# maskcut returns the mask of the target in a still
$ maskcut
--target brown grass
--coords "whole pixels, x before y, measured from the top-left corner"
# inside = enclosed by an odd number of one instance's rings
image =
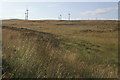
[[[3,77],[6,78],[114,78],[118,77],[117,75],[118,67],[117,65],[118,61],[117,50],[118,52],[117,43],[118,39],[117,38],[118,33],[116,29],[117,27],[117,22],[115,21],[71,21],[41,20],[29,20],[31,21],[15,20],[6,21],[3,21],[3,53]],[[93,32],[80,32],[83,30],[89,30],[93,30]],[[97,31],[106,31],[108,32],[95,32]]]

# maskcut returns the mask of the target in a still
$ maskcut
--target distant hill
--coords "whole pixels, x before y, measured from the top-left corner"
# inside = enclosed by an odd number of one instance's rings
[[[2,19],[5,20],[25,20],[23,19]]]

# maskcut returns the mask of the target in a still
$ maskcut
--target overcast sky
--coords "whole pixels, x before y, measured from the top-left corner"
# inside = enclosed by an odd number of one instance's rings
[[[0,19],[24,19],[26,7],[27,8],[29,9],[29,18],[30,20],[35,19],[33,20],[38,19],[36,20],[43,19],[58,19],[58,18],[60,14],[62,15],[62,19],[66,20],[67,18],[68,20],[68,13],[72,14],[71,15],[71,19],[76,20],[83,19],[81,20],[86,19],[108,19],[106,20],[113,19],[117,19],[118,17],[118,2],[3,2],[2,5],[2,11],[0,11],[2,14],[2,16],[0,16]]]
[[[118,2],[120,0],[0,0],[2,2]]]

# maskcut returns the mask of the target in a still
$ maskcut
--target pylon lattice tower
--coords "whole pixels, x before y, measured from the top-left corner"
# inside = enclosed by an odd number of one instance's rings
[[[71,14],[69,12],[68,16],[68,20],[70,20],[70,16]]]
[[[25,16],[25,20],[28,20],[28,11],[30,10],[26,9]]]
[[[26,15],[27,13],[25,11],[25,21],[26,19]]]
[[[62,15],[60,13],[60,20],[62,20]]]

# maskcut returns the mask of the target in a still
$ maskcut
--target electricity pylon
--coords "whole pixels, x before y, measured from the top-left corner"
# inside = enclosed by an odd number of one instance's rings
[[[26,18],[28,21],[28,12],[29,10],[27,8],[26,13]]]
[[[69,12],[68,16],[68,20],[70,20],[70,16],[71,14]]]
[[[30,10],[26,9],[25,14],[25,20],[28,20],[28,11]]]

